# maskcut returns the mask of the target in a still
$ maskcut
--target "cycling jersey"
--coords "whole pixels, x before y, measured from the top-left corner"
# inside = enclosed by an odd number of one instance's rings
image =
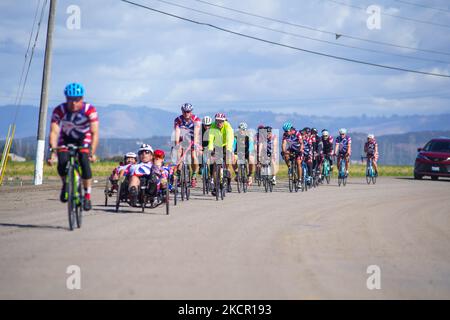
[[[351,137],[350,137],[347,135],[343,137],[339,136],[336,139],[336,144],[339,145],[339,154],[345,154],[347,153],[349,149],[349,145],[351,144]]]
[[[203,125],[202,126],[202,145],[203,149],[206,149],[208,147],[209,137],[209,128],[207,131]]]
[[[309,156],[312,154],[313,150],[313,145],[315,141],[314,137],[310,136],[306,136],[304,137],[303,138],[304,148],[304,152],[303,152],[305,156]]]
[[[376,162],[378,159],[378,152],[376,152],[377,147],[377,143],[375,139],[370,142],[366,142],[364,148],[364,149],[366,152],[367,157],[371,157],[375,159]]]
[[[84,103],[80,111],[75,112],[71,112],[68,107],[67,103],[62,103],[53,110],[52,114],[51,123],[57,123],[60,127],[60,132],[58,140],[58,147],[68,144],[75,144],[81,146],[90,146],[92,142],[91,124],[98,121],[98,115],[95,107],[88,103]]]
[[[286,150],[288,151],[292,151],[296,153],[300,153],[301,150],[302,140],[301,134],[297,131],[293,134],[288,134],[286,131],[283,135],[283,141],[286,141]]]
[[[123,170],[124,172],[124,176],[126,176],[130,175],[130,170],[133,165],[134,164],[125,164],[127,165],[123,165],[119,166],[115,169],[117,174],[120,174]]]
[[[254,144],[253,140],[250,136],[249,134],[243,134],[243,135],[238,132],[234,135],[233,147],[233,151],[236,155],[238,152],[244,152],[247,158],[249,154],[249,153],[253,152],[254,148]]]
[[[321,138],[323,145],[323,151],[325,154],[329,154],[332,153],[333,149],[333,142],[334,140],[332,136],[327,136],[329,137],[325,139],[324,137]]]
[[[130,175],[140,177],[146,175],[150,175],[152,169],[153,163],[151,162],[143,163],[142,161],[141,163],[135,164],[130,167]]]
[[[211,124],[209,135],[208,150],[212,151],[216,147],[226,147],[226,151],[231,152],[233,151],[234,131],[232,127],[228,121],[224,121],[224,122],[220,130],[215,123]]]
[[[189,137],[191,141],[194,141],[194,130],[195,126],[200,126],[201,124],[201,119],[196,116],[192,114],[190,119],[186,120],[183,115],[178,116],[174,121],[174,129],[179,128],[180,130],[180,142],[182,141],[185,136]]]

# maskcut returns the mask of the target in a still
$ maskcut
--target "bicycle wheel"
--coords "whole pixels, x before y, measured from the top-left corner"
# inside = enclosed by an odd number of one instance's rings
[[[257,183],[258,187],[261,186],[261,168],[259,164],[256,169],[255,175],[255,179]]]
[[[82,222],[82,214],[84,202],[84,190],[80,181],[80,177],[77,171],[75,171],[77,176],[76,179],[77,183],[78,195],[76,210],[76,218],[77,228],[81,228]]]
[[[294,187],[293,175],[293,171],[292,168],[293,170],[292,162],[289,170],[288,168],[288,174],[289,192],[291,192],[292,194]]]
[[[373,175],[372,178],[372,184],[375,184],[377,179],[376,175]]]
[[[241,185],[242,175],[241,166],[239,163],[237,174],[236,173],[237,187],[238,193],[241,193]]]
[[[185,185],[186,181],[185,180],[185,174],[184,170],[185,170],[184,164],[182,164],[182,166],[180,176],[180,186],[181,200],[184,201],[185,197]]]
[[[110,185],[110,181],[108,177],[106,180],[105,190],[104,188],[105,201],[105,205],[103,206],[107,207],[108,203],[108,197]]]
[[[327,184],[330,184],[331,177],[329,173],[326,177],[325,175],[325,178],[327,182]]]
[[[185,165],[186,167],[184,171],[185,173],[185,190],[186,200],[189,200],[190,196],[190,189],[192,181],[191,180],[191,175],[189,165]]]
[[[300,176],[299,178],[298,171],[298,165],[296,161],[293,164],[293,183],[295,192],[298,192],[299,188]]]
[[[372,180],[372,177],[370,176],[368,172],[366,174],[366,180],[367,184],[371,185],[370,184]]]
[[[303,176],[302,185],[302,191],[307,191],[308,189],[308,179],[309,177],[307,175],[307,171],[305,166],[303,166],[302,169],[302,178]]]
[[[175,172],[175,174],[173,176],[173,182],[172,186],[174,197],[173,195],[174,201],[174,206],[178,205],[177,204],[178,190],[178,179]]]
[[[170,192],[168,187],[166,187],[165,195],[166,209],[166,215],[169,215],[170,197]]]
[[[68,210],[69,228],[72,232],[73,231],[75,223],[75,214],[76,206],[74,194],[75,192],[74,183],[75,185],[74,176],[74,167],[71,165],[69,165],[68,176],[68,180],[66,183],[66,189],[68,193]]]
[[[122,189],[122,180],[119,180],[118,183],[118,190],[116,195],[115,212],[118,212],[119,210],[121,198],[123,190]]]
[[[219,199],[220,194],[218,193],[221,193],[221,183],[220,174],[221,166],[216,164],[215,165],[215,174],[214,181],[216,197],[216,201],[220,200]]]
[[[248,188],[249,178],[248,165],[244,165],[243,172],[244,182],[243,186],[244,192],[245,194],[248,190]]]

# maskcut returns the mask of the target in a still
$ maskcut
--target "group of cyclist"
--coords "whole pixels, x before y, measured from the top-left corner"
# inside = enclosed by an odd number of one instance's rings
[[[228,192],[231,192],[231,172],[237,173],[239,160],[244,160],[248,167],[247,184],[253,184],[253,175],[263,162],[272,168],[272,184],[276,184],[278,139],[271,126],[259,125],[256,132],[249,129],[247,123],[241,122],[235,131],[224,113],[217,113],[213,118],[206,116],[201,119],[193,114],[193,106],[188,102],[181,106],[182,114],[174,119],[174,129],[171,165],[165,165],[165,153],[161,150],[154,150],[149,144],[142,144],[136,153],[132,152],[126,153],[120,165],[114,169],[110,178],[115,188],[120,178],[126,177],[131,205],[136,205],[141,177],[149,177],[153,191],[168,188],[168,178],[172,173],[179,174],[181,164],[186,161],[191,167],[191,188],[197,185],[197,175],[205,164],[210,166],[211,177],[215,176],[213,163],[220,162],[225,168]],[[96,161],[96,152],[98,144],[98,116],[95,107],[83,100],[85,93],[83,85],[71,82],[64,90],[66,101],[55,108],[52,115],[49,145],[51,151],[48,161],[50,165],[55,162],[57,152],[58,172],[62,181],[60,200],[65,203],[68,197],[66,189],[67,144],[73,144],[82,147],[78,154],[85,195],[84,210],[91,210],[91,185],[92,175],[90,163]],[[344,127],[339,130],[339,134],[335,141],[326,128],[322,130],[320,136],[317,129],[306,127],[298,131],[289,121],[282,125],[283,132],[281,154],[288,167],[290,166],[290,158],[293,156],[298,165],[298,177],[302,177],[302,162],[306,162],[309,172],[320,171],[325,158],[329,159],[332,169],[333,157],[337,158],[338,170],[342,159],[345,159],[345,171],[347,175],[351,153],[351,138]],[[366,155],[372,159],[375,172],[377,174],[378,145],[373,134],[369,134],[364,148]],[[212,194],[216,192],[213,187]]]

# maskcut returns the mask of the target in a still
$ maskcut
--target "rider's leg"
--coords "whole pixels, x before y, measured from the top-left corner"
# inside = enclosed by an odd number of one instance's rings
[[[83,182],[83,184],[85,195],[84,209],[87,211],[91,209],[91,193],[92,177],[92,173],[90,165],[89,156],[90,155],[86,152],[79,152],[78,157],[79,162],[81,167],[81,175]]]
[[[378,172],[377,159],[374,157],[372,160],[373,167],[376,175],[378,175]]]
[[[345,167],[346,173],[348,176],[349,161],[350,156],[348,153],[345,157]]]
[[[68,197],[68,194],[67,196],[65,191],[66,183],[66,176],[67,174],[66,169],[67,163],[69,160],[69,156],[68,152],[58,152],[58,161],[57,170],[62,182],[62,187],[60,195],[60,201],[62,202],[66,202]]]
[[[297,171],[299,179],[300,181],[302,178],[302,161],[306,161],[299,156],[298,155],[296,160],[297,162]]]

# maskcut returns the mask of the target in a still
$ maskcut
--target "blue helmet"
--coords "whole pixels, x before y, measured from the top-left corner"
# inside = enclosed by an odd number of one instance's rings
[[[283,130],[286,132],[290,130],[293,126],[290,122],[287,122],[283,124]]]
[[[64,90],[64,93],[66,97],[83,97],[85,94],[85,90],[82,84],[78,83],[71,83],[67,85]]]

